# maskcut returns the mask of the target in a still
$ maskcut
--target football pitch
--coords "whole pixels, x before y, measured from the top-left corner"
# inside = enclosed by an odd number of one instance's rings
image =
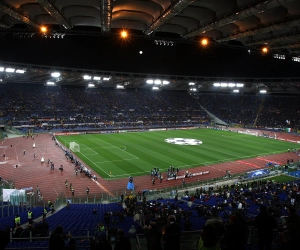
[[[76,142],[80,147],[80,152],[73,153],[84,163],[104,178],[119,178],[149,174],[154,167],[158,167],[161,171],[165,172],[170,165],[184,169],[232,161],[260,156],[287,152],[287,149],[296,147],[294,143],[232,132],[208,129],[192,129],[190,130],[173,130],[149,132],[132,132],[109,134],[91,134],[58,136],[56,137],[63,145],[69,148],[70,142]]]

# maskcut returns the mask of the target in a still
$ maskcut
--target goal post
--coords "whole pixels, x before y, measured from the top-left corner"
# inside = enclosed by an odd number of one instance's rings
[[[73,152],[80,152],[80,145],[75,142],[70,142],[70,150]]]

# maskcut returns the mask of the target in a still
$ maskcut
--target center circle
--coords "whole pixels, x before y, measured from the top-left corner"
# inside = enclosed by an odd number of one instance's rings
[[[202,141],[196,139],[184,138],[167,138],[169,139],[165,139],[164,141],[171,144],[182,145],[198,145],[202,144]]]

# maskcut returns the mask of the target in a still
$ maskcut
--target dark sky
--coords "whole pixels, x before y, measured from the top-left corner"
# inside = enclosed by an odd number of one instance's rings
[[[299,71],[300,63],[294,62],[289,58],[285,60],[274,59],[270,56],[263,56],[258,53],[253,53],[249,54],[247,50],[243,50],[219,47],[213,45],[203,49],[198,44],[186,43],[178,43],[174,46],[157,46],[153,40],[149,40],[133,38],[125,41],[117,37],[91,36],[67,36],[63,39],[43,38],[39,37],[31,38],[17,38],[10,35],[0,36],[0,60],[5,61],[18,62],[53,66],[70,67],[88,69],[131,72],[155,74],[189,75],[208,76],[249,77],[270,77],[299,76]],[[143,50],[143,54],[138,53]]]

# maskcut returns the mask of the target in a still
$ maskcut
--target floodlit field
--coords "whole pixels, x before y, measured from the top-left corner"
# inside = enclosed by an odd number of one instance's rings
[[[151,132],[138,132],[111,134],[96,134],[57,136],[57,139],[64,145],[68,147],[70,142],[77,142],[80,146],[80,152],[75,153],[81,160],[84,163],[105,178],[118,178],[148,174],[154,167],[158,167],[162,170],[166,170],[171,165],[181,169],[207,165],[265,155],[287,152],[287,149],[295,147],[295,144],[288,142],[231,132],[207,129],[193,129],[191,130],[174,130]]]

